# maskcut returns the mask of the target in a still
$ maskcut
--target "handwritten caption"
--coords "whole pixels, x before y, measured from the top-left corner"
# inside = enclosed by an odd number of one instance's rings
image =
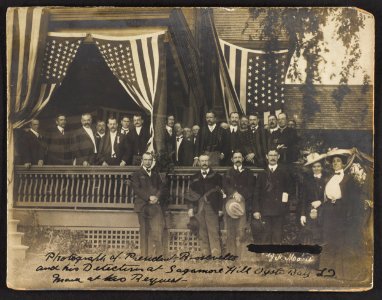
[[[278,261],[303,263],[309,262],[310,257],[306,258],[297,257],[293,254],[286,256],[270,253],[266,255],[268,262],[274,263],[271,267],[242,264],[238,261],[236,256],[229,255],[217,257],[207,256],[194,256],[189,252],[185,252],[165,258],[161,256],[155,257],[143,257],[134,253],[124,252],[113,254],[100,253],[96,255],[79,255],[75,254],[63,255],[57,252],[49,252],[44,255],[43,261],[36,267],[35,272],[47,274],[52,283],[57,285],[65,283],[81,284],[94,282],[113,283],[136,283],[149,286],[170,285],[176,285],[183,282],[191,282],[198,278],[217,276],[217,278],[239,276],[250,277],[293,277],[303,278],[324,277],[335,277],[335,271],[331,269],[314,270],[310,268],[301,268],[289,266],[279,266]]]

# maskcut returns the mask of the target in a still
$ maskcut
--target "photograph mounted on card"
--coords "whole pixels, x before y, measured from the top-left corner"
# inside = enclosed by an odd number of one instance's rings
[[[22,290],[53,289],[280,290],[363,291],[373,287],[373,202],[374,166],[373,132],[374,88],[374,18],[370,13],[353,7],[248,7],[244,8],[100,7],[12,7],[7,10],[7,190],[7,283],[10,288]]]

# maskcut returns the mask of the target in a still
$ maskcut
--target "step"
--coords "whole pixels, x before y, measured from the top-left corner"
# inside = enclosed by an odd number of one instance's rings
[[[20,245],[16,245],[8,247],[8,258],[13,261],[20,261],[25,259],[26,255],[26,253],[29,248],[28,246]]]
[[[17,226],[20,222],[20,220],[10,219],[8,221],[8,233],[18,232],[17,231]]]
[[[21,245],[21,241],[23,236],[24,236],[24,233],[18,232],[10,232],[12,233],[8,233],[8,245],[12,247],[13,246]]]

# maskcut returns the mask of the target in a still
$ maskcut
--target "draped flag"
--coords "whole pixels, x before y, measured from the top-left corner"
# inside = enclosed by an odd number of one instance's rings
[[[81,44],[86,34],[74,34],[48,33],[43,61],[43,65],[41,73],[42,82],[41,86],[40,95],[38,98],[38,104],[35,109],[42,110],[46,105],[48,103],[55,88],[61,84],[65,76],[69,66],[75,57],[79,47]]]
[[[151,137],[148,143],[148,151],[154,151],[154,118],[154,103],[160,95],[157,91],[159,86],[161,86],[160,82],[163,78],[162,74],[164,70],[163,63],[165,59],[163,46],[164,32],[158,32],[158,33],[128,37],[114,37],[98,35],[92,35],[98,48],[110,69],[133,100],[150,115],[151,119],[150,129]]]
[[[240,103],[240,110],[247,114],[254,113],[263,113],[265,123],[267,123],[267,117],[270,113],[277,114],[282,111],[285,102],[284,87],[285,78],[288,67],[288,49],[270,52],[248,49],[237,46],[220,39],[220,45],[230,77],[233,86]],[[226,101],[225,105],[231,111],[238,110],[234,103]]]

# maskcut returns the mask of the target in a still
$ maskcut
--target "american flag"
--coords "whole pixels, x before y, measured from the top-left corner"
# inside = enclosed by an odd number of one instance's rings
[[[272,112],[281,111],[285,102],[284,87],[284,81],[288,66],[288,50],[284,50],[268,53],[263,51],[246,49],[227,42],[220,39],[220,43],[230,78],[238,99],[241,110],[246,114],[253,113],[264,113],[265,116]],[[237,110],[232,103],[226,103],[230,111]]]
[[[155,99],[159,96],[159,92],[157,93],[158,86],[162,86],[158,83],[162,78],[163,63],[165,59],[163,47],[164,36],[164,32],[122,38],[116,37],[109,37],[98,35],[92,35],[98,48],[110,69],[133,100],[148,113],[150,114],[151,118],[150,130],[152,134],[149,143],[149,151],[153,149],[153,144],[154,130],[153,125],[154,105]]]

